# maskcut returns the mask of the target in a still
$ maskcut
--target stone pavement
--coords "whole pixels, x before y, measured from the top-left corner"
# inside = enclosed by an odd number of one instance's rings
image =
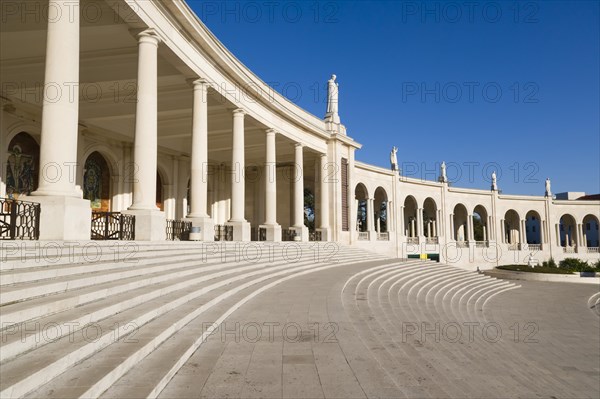
[[[192,243],[149,244],[128,253],[124,245],[115,257],[114,247],[99,247],[102,255],[91,260],[82,251],[51,261],[30,250],[25,256],[5,256],[0,264],[1,339],[0,344],[0,397],[44,398],[223,398],[227,397],[316,398],[436,398],[599,397],[600,356],[598,298],[598,286],[578,284],[508,281],[429,261],[391,259],[356,248],[312,243],[281,243],[276,249],[265,243],[240,244],[228,243],[215,248]],[[248,257],[252,248],[261,258]]]
[[[353,275],[366,269],[364,265],[342,269],[334,269],[296,278],[260,295],[227,318],[219,331],[213,335],[190,358],[161,393],[160,398],[270,397],[301,398],[424,397],[487,398],[546,397],[600,397],[600,317],[587,307],[587,300],[598,291],[598,287],[559,283],[520,282],[521,288],[487,293],[488,302],[478,297],[460,297],[469,292],[486,298],[486,290],[471,289],[485,284],[476,278],[471,288],[463,282],[468,276],[456,270],[454,275],[436,273],[427,279],[422,272],[427,268],[438,269],[437,265],[423,264],[409,274],[389,274],[389,267],[373,275],[364,274],[351,279]]]

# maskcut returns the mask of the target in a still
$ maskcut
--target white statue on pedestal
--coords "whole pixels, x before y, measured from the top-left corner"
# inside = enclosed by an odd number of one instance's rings
[[[531,268],[535,267],[535,265],[533,259],[533,253],[530,253],[528,257],[528,261],[527,263],[528,267],[532,267]]]
[[[392,171],[398,171],[397,151],[398,150],[397,147],[393,146],[392,151],[390,153],[390,159],[391,167]]]
[[[551,183],[549,178],[547,178],[545,182],[545,195],[546,197],[550,197],[552,196],[551,189]]]
[[[339,85],[336,81],[336,76],[334,73],[328,81],[327,107],[327,111],[325,116],[325,120],[335,123],[339,124],[340,120],[338,112],[338,103]]]
[[[496,173],[497,172],[493,171],[491,177],[492,182],[491,187],[492,191],[498,191],[497,182],[497,178]]]
[[[447,182],[446,167],[445,161],[443,161],[440,167],[440,174],[439,181],[443,183],[445,183]]]

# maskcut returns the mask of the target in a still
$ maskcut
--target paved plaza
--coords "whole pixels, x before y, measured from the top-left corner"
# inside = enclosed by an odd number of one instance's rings
[[[392,259],[351,247],[309,243],[288,243],[274,249],[266,244],[247,244],[264,255],[258,259],[238,244],[228,243],[216,251],[191,242],[147,246],[130,257],[122,246],[118,262],[111,251],[90,264],[81,253],[51,264],[38,258],[3,258],[1,376],[2,397],[59,398],[95,397],[116,398],[218,398],[231,397],[342,398],[377,397],[400,398],[520,398],[525,397],[594,398],[600,395],[600,316],[594,306],[600,297],[596,285],[503,280],[436,262],[413,259]]]

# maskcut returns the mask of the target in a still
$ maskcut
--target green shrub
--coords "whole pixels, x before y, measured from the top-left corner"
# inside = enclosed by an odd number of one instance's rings
[[[560,261],[559,265],[561,269],[564,269],[577,272],[581,271],[585,268],[590,267],[590,265],[586,262],[576,258],[565,258],[564,260]]]
[[[551,257],[547,264],[549,268],[550,267],[554,267],[554,268],[558,267],[554,259]]]
[[[544,266],[532,268],[526,265],[522,265],[516,264],[514,265],[497,266],[497,269],[526,272],[535,273],[539,273],[562,274],[572,274],[572,271],[565,269],[554,267],[550,267]]]
[[[597,271],[595,267],[591,266],[588,265],[588,266],[581,268],[580,272],[592,273]]]

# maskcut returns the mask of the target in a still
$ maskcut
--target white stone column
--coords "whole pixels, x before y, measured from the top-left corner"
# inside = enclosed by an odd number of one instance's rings
[[[393,225],[394,221],[393,202],[388,200],[386,208],[386,228],[387,232],[395,231],[394,230]]]
[[[191,191],[191,212],[187,215],[187,219],[191,221],[193,226],[200,228],[200,233],[192,233],[189,239],[196,239],[204,241],[214,241],[214,223],[207,213],[208,175],[208,101],[207,94],[209,85],[207,81],[203,79],[196,79],[193,84],[192,144],[190,189]]]
[[[45,82],[43,94],[41,126],[40,167],[38,189],[32,193],[33,201],[41,204],[40,225],[40,240],[90,240],[91,218],[90,202],[82,199],[82,193],[76,186],[77,155],[78,141],[80,22],[78,0],[49,0],[49,13],[46,45]]]
[[[404,206],[402,205],[400,206],[399,215],[399,221],[400,221],[399,225],[401,230],[400,229],[400,234],[406,236],[407,236],[406,231],[406,225],[404,215]]]
[[[157,158],[158,94],[157,53],[160,39],[153,29],[148,29],[138,34],[138,66],[136,114],[134,144],[134,162],[135,178],[133,182],[133,203],[125,213],[136,215],[136,240],[164,240],[166,236],[166,223],[165,214],[156,208]]]
[[[155,199],[156,195],[157,155],[157,125],[158,121],[157,110],[157,51],[160,40],[152,29],[148,29],[139,34],[137,96],[134,148],[134,164],[136,175],[133,184],[133,203],[129,210],[157,210]]]
[[[417,208],[417,236],[422,237],[424,236],[424,225],[423,208]]]
[[[560,248],[561,244],[561,239],[560,228],[560,224],[556,222],[555,227],[557,240],[557,244]]]
[[[276,159],[276,131],[272,129],[266,130],[265,163],[264,173],[265,185],[265,221],[261,228],[266,228],[266,241],[281,241],[282,232],[281,227],[277,222],[277,182]]]
[[[468,230],[465,239],[467,241],[474,241],[474,229],[473,216],[474,215],[471,214],[467,215],[467,228]]]
[[[295,143],[295,152],[294,166],[295,172],[294,179],[293,196],[294,200],[293,202],[294,206],[293,213],[293,224],[292,228],[300,238],[301,241],[308,241],[308,229],[304,224],[304,193],[303,160],[303,145],[299,143]]]
[[[454,221],[453,214],[451,214],[449,215],[450,219],[450,231],[451,235],[450,240],[452,240],[456,241],[457,237],[456,238],[456,233],[454,227]]]
[[[320,182],[320,205],[319,230],[321,233],[321,241],[328,241],[330,237],[329,195],[329,189],[327,169],[328,169],[328,157],[326,153],[320,154],[320,170],[319,174]]]
[[[231,215],[227,225],[233,226],[233,241],[250,241],[250,225],[245,219],[245,132],[244,123],[245,111],[241,109],[237,109],[233,111],[233,128],[231,178]]]

